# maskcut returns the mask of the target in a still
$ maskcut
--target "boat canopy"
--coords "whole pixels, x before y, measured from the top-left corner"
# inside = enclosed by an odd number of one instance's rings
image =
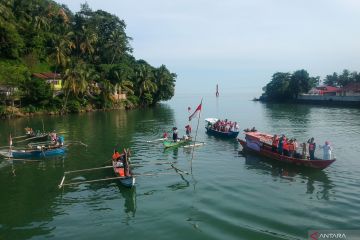
[[[215,118],[206,118],[205,121],[206,122],[213,124],[217,122],[219,120]]]

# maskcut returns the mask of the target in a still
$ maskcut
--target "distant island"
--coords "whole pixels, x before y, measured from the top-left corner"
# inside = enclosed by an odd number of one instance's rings
[[[144,60],[138,60],[134,58],[130,44],[131,38],[125,33],[126,23],[116,16],[101,10],[93,11],[85,2],[78,13],[73,13],[64,5],[60,5],[50,0],[28,0],[26,1],[1,1],[0,6],[0,117],[22,116],[37,113],[63,114],[73,112],[91,111],[97,109],[130,108],[143,107],[153,105],[160,101],[171,99],[174,94],[176,74],[169,71],[165,65],[158,67],[153,67]]]
[[[345,69],[341,74],[335,72],[331,75],[327,75],[322,81],[319,76],[315,77],[311,77],[306,70],[302,70],[298,70],[292,73],[286,72],[278,72],[273,75],[271,80],[263,89],[264,93],[258,98],[253,100],[265,102],[300,102],[323,103],[329,103],[333,104],[338,103],[353,104],[360,105],[360,73],[355,71],[351,72]]]

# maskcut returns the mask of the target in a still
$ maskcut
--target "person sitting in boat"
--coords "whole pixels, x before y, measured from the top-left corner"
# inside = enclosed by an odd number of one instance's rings
[[[176,127],[173,127],[173,140],[175,143],[178,139],[178,131]]]
[[[57,135],[55,129],[51,134],[50,132],[50,137],[52,142],[55,143],[56,143],[57,139]]]
[[[272,138],[272,152],[276,152],[278,147],[279,141],[279,139],[277,135],[275,134]]]
[[[27,135],[28,135],[32,136],[34,133],[32,128],[26,127],[25,130]]]
[[[325,141],[325,145],[323,146],[320,145],[320,147],[319,145],[320,149],[323,149],[323,160],[331,160],[332,158],[332,147],[331,147],[329,142],[327,141]]]
[[[309,148],[308,148],[309,150],[310,160],[315,160],[315,156],[314,156],[316,148],[316,142],[315,144],[314,139],[312,136],[312,138],[308,140]]]
[[[166,139],[168,138],[168,133],[166,132],[163,133],[163,138]]]
[[[58,136],[56,141],[56,145],[59,146],[63,146],[64,144],[64,137],[62,136]]]
[[[113,155],[112,158],[115,163],[116,161],[116,165],[114,166],[119,167],[123,167],[124,165],[123,160],[124,162],[124,154],[120,154],[117,150],[115,150]]]
[[[190,125],[186,125],[185,128],[187,137],[188,135],[188,138],[191,134],[191,132],[192,130]]]

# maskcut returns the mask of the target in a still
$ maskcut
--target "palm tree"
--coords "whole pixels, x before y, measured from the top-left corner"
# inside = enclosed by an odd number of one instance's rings
[[[118,71],[115,71],[115,75],[117,79],[120,82],[114,87],[117,87],[119,90],[124,92],[128,95],[134,95],[134,91],[133,89],[134,85],[133,82],[129,81],[130,80],[121,79],[120,75]]]
[[[156,92],[157,88],[156,84],[153,81],[152,83],[153,76],[151,71],[147,65],[143,64],[141,64],[136,73],[137,83],[138,81],[139,93],[139,97],[142,98],[147,93],[151,94],[152,93]]]
[[[74,49],[75,49],[75,45],[72,41],[71,39],[74,34],[72,33],[74,32],[67,32],[62,38],[58,38],[55,40],[54,47],[55,51],[53,55],[56,60],[57,65],[61,67],[66,67],[70,59],[71,50]]]
[[[119,31],[117,30],[118,31],[113,31],[110,36],[110,38],[108,44],[106,44],[106,48],[107,47],[113,52],[113,56],[110,64],[113,64],[114,61],[116,56],[120,56],[126,52],[127,46],[127,37],[124,32]]]
[[[86,65],[81,63],[75,66],[74,65],[66,69],[63,75],[64,84],[63,85],[63,89],[65,92],[65,99],[62,111],[64,111],[66,107],[68,99],[68,98],[70,94],[77,98],[79,94],[83,94],[87,89],[88,87],[88,83],[86,77]]]

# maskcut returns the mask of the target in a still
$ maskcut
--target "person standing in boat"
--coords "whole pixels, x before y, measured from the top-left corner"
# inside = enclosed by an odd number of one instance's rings
[[[318,146],[321,148],[319,149],[323,149],[323,160],[331,160],[332,158],[332,148],[329,143],[330,142],[326,141],[324,146],[320,146],[322,145]]]
[[[189,138],[190,137],[191,133],[192,130],[190,125],[187,125],[185,126],[186,134]]]
[[[308,159],[307,158],[307,146],[306,142],[303,143],[299,145],[302,147],[302,151],[301,158],[304,160]]]
[[[283,135],[279,138],[278,147],[278,153],[282,155],[283,155],[283,144],[285,136]]]
[[[178,131],[176,127],[173,127],[173,140],[175,143],[178,139]]]
[[[279,141],[279,139],[277,135],[275,134],[272,138],[272,152],[276,152],[278,147]]]
[[[315,144],[314,139],[312,136],[312,138],[308,140],[309,148],[309,150],[310,160],[314,160],[315,158],[314,153],[315,155],[316,146],[316,142]]]
[[[289,144],[286,137],[284,135],[283,142],[283,155],[288,156],[289,156]]]

